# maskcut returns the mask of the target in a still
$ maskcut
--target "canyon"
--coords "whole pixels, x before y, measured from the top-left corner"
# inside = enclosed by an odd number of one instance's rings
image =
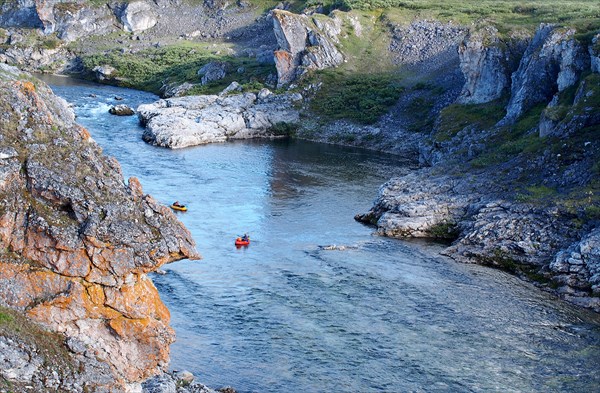
[[[466,23],[424,17],[398,21],[382,13],[378,19],[367,13],[308,9],[303,13],[292,12],[285,4],[265,13],[250,4],[206,1],[202,5],[166,0],[95,5],[85,2],[19,0],[1,3],[0,12],[0,66],[2,118],[0,240],[3,244],[0,304],[66,337],[67,360],[79,366],[56,378],[41,366],[43,360],[14,367],[17,383],[55,386],[55,390],[77,391],[140,390],[142,381],[166,368],[172,335],[168,313],[147,275],[169,261],[199,258],[190,234],[168,209],[144,193],[135,177],[124,182],[117,161],[104,157],[85,129],[78,125],[66,104],[26,71],[63,73],[91,78],[98,82],[137,87],[134,72],[126,73],[111,56],[159,56],[153,51],[184,43],[185,57],[197,55],[200,47],[187,44],[209,43],[210,60],[182,80],[170,75],[151,86],[164,98],[135,109],[146,130],[143,140],[163,147],[178,148],[233,139],[293,137],[371,149],[403,156],[415,169],[382,185],[370,211],[358,213],[355,219],[375,227],[378,234],[389,237],[441,239],[449,242],[443,253],[461,262],[482,264],[506,270],[574,304],[600,312],[600,137],[600,31],[547,22],[507,31],[484,19]],[[323,74],[332,77],[336,88],[346,76],[341,70],[362,76],[384,70],[398,85],[399,96],[370,124],[320,115],[319,99],[329,87]],[[15,342],[3,340],[0,345],[15,346]],[[246,84],[228,81],[247,78]]]

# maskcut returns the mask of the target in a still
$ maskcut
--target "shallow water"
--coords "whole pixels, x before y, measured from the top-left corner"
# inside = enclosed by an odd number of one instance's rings
[[[242,142],[208,145],[174,151],[145,145],[135,117],[113,117],[106,112],[117,96],[134,108],[140,103],[153,101],[157,97],[136,91],[92,85],[79,85],[63,79],[50,79],[53,90],[73,104],[80,123],[87,127],[106,153],[120,160],[125,176],[138,176],[146,191],[167,205],[175,200],[188,204],[189,212],[177,214],[192,233],[204,258],[200,261],[182,261],[165,266],[166,276],[152,276],[171,314],[178,341],[172,346],[172,369],[190,369],[200,381],[214,387],[231,385],[241,392],[591,392],[600,391],[600,317],[574,307],[504,273],[477,266],[458,264],[437,254],[441,246],[422,242],[406,242],[374,236],[373,229],[355,222],[352,215],[369,209],[378,187],[391,176],[407,171],[398,158],[357,150],[303,142]],[[252,244],[238,249],[232,244],[236,235],[249,232]],[[344,250],[327,250],[330,245],[343,246]]]

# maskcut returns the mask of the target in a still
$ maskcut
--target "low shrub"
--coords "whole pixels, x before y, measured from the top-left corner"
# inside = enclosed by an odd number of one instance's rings
[[[395,104],[403,90],[391,74],[374,74],[370,75],[356,74],[345,74],[328,71],[320,74],[323,85],[309,105],[311,110],[326,119],[331,120],[344,119],[363,124],[373,124]]]

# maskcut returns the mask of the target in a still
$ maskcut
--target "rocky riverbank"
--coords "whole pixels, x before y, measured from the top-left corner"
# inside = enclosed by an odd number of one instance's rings
[[[592,64],[597,56],[598,35],[587,48],[575,38],[573,30],[542,24],[532,39],[513,37],[509,44],[500,43],[495,30],[487,28],[471,32],[460,48],[461,66],[466,82],[457,101],[475,106],[454,105],[442,111],[431,135],[421,146],[421,162],[430,165],[401,179],[392,179],[382,187],[373,207],[368,213],[358,215],[357,219],[377,226],[379,234],[395,237],[424,237],[453,239],[453,244],[444,252],[460,261],[483,263],[508,270],[557,293],[571,302],[600,311],[600,288],[599,261],[597,257],[599,193],[597,161],[600,156],[600,141],[597,135],[600,119],[597,115],[600,101],[600,78]],[[460,112],[479,107],[484,111],[494,107],[491,122],[475,115],[476,122],[466,122],[461,128],[450,124]],[[510,95],[505,102],[501,97],[506,94]]]
[[[138,180],[132,177],[125,184],[118,162],[104,156],[87,131],[75,123],[73,113],[64,100],[57,98],[45,84],[14,68],[0,65],[0,104],[2,108],[0,150],[1,177],[0,240],[3,249],[0,255],[0,305],[7,310],[0,313],[3,328],[0,376],[14,388],[41,391],[79,392],[88,391],[140,391],[142,381],[164,369],[168,363],[169,345],[175,338],[169,324],[169,314],[147,274],[170,262],[185,258],[194,259],[199,257],[190,234],[169,209],[144,193]],[[21,314],[55,335],[24,334],[11,325]],[[56,364],[57,356],[60,360],[58,368],[49,368],[47,364]]]

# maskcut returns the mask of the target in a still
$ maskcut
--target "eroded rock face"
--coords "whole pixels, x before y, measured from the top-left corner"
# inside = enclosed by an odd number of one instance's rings
[[[45,35],[56,33],[59,38],[67,42],[73,41],[79,38],[93,34],[103,34],[114,30],[114,18],[108,7],[91,7],[82,2],[62,2],[57,0],[43,1],[37,0],[36,2],[36,13],[42,24],[42,29]]]
[[[36,0],[19,0],[10,2],[4,1],[0,7],[0,25],[10,27],[18,26],[19,27],[38,28],[42,27],[42,23],[37,14],[36,7]]]
[[[119,391],[154,374],[168,362],[169,345],[173,340],[173,332],[169,325],[169,313],[146,274],[171,261],[198,257],[191,235],[168,209],[143,192],[138,180],[132,177],[125,185],[117,160],[105,157],[87,131],[74,122],[74,116],[64,100],[58,98],[41,82],[29,77],[22,79],[18,70],[0,64],[0,105],[2,110],[0,148],[0,247],[0,304],[26,313],[30,318],[78,343],[80,357],[89,353],[110,366],[113,388]]]
[[[275,60],[278,76],[278,85],[282,86],[291,83],[309,69],[323,69],[337,66],[343,62],[343,55],[336,49],[337,35],[340,31],[341,21],[337,19],[326,20],[310,19],[305,15],[299,15],[281,10],[273,10],[273,17],[274,32],[280,49],[274,52]]]
[[[589,67],[589,58],[578,41],[573,38],[576,30],[558,28],[548,24],[542,24],[538,30],[524,54],[517,71],[512,75],[511,96],[507,109],[507,113],[503,123],[512,123],[525,112],[537,104],[551,101],[554,94],[574,85],[578,80],[581,72]]]
[[[516,70],[520,56],[519,46],[524,40],[515,39],[511,42],[502,41],[498,36],[498,30],[492,26],[485,26],[470,32],[459,48],[460,66],[465,78],[465,84],[456,102],[466,104],[479,104],[489,102],[499,98],[510,89],[510,76]]]
[[[213,95],[180,97],[160,100],[152,104],[140,105],[137,110],[140,121],[146,128],[143,137],[145,141],[155,145],[172,148],[178,148],[216,142],[223,142],[229,139],[246,139],[260,137],[273,137],[277,136],[271,128],[278,123],[296,124],[299,120],[299,113],[293,103],[303,98],[298,94],[275,95],[265,90],[258,95],[250,93],[221,96]]]

